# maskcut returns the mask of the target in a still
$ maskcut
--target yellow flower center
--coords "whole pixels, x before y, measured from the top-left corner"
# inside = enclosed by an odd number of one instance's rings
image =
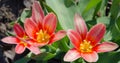
[[[28,36],[24,35],[23,38],[24,40],[28,39]]]
[[[90,41],[88,41],[84,40],[80,45],[80,51],[83,52],[87,53],[92,52],[92,48],[93,48],[91,44],[90,45]]]
[[[25,47],[29,45],[28,44],[22,41],[19,43]]]
[[[36,32],[37,36],[37,42],[41,43],[42,42],[48,42],[50,37],[48,33],[47,32],[47,31],[40,30],[37,34]]]

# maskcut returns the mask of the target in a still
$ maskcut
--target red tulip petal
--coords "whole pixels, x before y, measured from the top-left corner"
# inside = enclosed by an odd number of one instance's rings
[[[118,49],[118,45],[112,42],[105,42],[101,44],[99,44],[95,47],[94,48],[95,51],[99,53],[102,52],[107,52],[115,50],[117,47]]]
[[[36,25],[41,25],[44,17],[44,13],[40,4],[39,1],[34,1],[33,5],[32,6],[32,19],[38,24]]]
[[[38,54],[40,54],[40,52],[39,48],[34,46],[29,46],[31,47],[27,47],[30,51],[37,55]]]
[[[68,62],[72,62],[76,60],[81,57],[80,53],[74,48],[70,50],[65,54],[64,59],[64,61]]]
[[[17,23],[15,23],[14,26],[14,30],[17,36],[19,37],[23,37],[25,34],[25,32],[23,28]]]
[[[48,44],[48,42],[44,42],[42,43],[34,43],[33,45],[37,47],[42,47]]]
[[[29,43],[31,45],[35,46],[36,47],[40,47],[44,46],[48,44],[48,42],[40,42],[42,43],[38,42],[37,42],[33,40],[30,40],[26,42]]]
[[[46,15],[43,21],[43,29],[46,30],[51,34],[55,31],[57,23],[57,17],[52,13],[48,13],[50,14]]]
[[[80,45],[80,44],[82,41],[81,36],[79,35],[80,34],[73,30],[68,30],[67,34],[70,40],[74,46],[75,48],[79,49]]]
[[[25,51],[25,47],[23,45],[17,44],[15,48],[15,52],[18,54],[20,54],[24,52]]]
[[[87,35],[86,39],[89,41],[91,41],[91,44],[94,45],[96,45],[99,41],[100,43],[100,41],[103,37],[106,30],[106,26],[103,24],[100,23],[96,25],[91,28]]]
[[[94,52],[88,53],[81,53],[81,56],[88,62],[96,62],[98,59],[98,54],[97,53],[93,51]]]
[[[80,36],[81,34],[82,39],[86,39],[85,38],[87,34],[87,27],[85,22],[82,17],[78,14],[75,14],[74,20],[75,22],[75,27],[77,31],[78,33],[79,31]]]
[[[5,43],[12,44],[17,44],[19,41],[20,40],[15,37],[9,36],[4,38],[1,40],[1,41]]]
[[[35,38],[36,34],[36,33],[39,29],[35,22],[31,21],[33,20],[29,18],[26,18],[24,25],[25,30],[29,37],[34,38]]]
[[[66,31],[62,30],[61,30],[57,32],[51,39],[49,43],[50,44],[59,40],[66,36]]]

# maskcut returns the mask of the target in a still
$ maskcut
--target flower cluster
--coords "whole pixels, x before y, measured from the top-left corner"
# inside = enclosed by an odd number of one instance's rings
[[[39,47],[46,46],[44,45],[50,44],[54,42],[63,38],[66,34],[67,33],[63,30],[61,30],[56,33],[55,32],[57,24],[57,18],[55,14],[53,13],[49,13],[45,16],[44,17],[44,13],[38,1],[35,1],[32,6],[32,16],[30,18],[26,18],[24,24],[24,29],[18,24],[16,23],[14,26],[14,30],[16,34],[16,37],[9,36],[2,39],[3,42],[10,44],[17,44],[17,46],[15,48],[16,53],[20,54],[24,52],[25,48],[27,48],[32,52],[35,54],[40,54],[40,52]],[[25,28],[25,32],[24,30]]]
[[[103,52],[107,52],[115,50],[118,46],[118,45],[112,42],[104,42],[100,43],[100,42],[104,35],[106,30],[106,26],[104,24],[100,23],[97,24],[92,27],[88,33],[88,30],[84,20],[83,19],[79,14],[75,14],[74,22],[75,24],[75,30],[73,30],[71,29],[66,31],[62,30],[55,32],[57,24],[57,18],[55,14],[53,13],[48,13],[46,16],[44,13],[41,6],[40,5],[38,1],[34,1],[33,5],[32,6],[32,13],[31,17],[25,19],[24,24],[24,28],[22,27],[17,23],[15,23],[13,27],[16,34],[16,36],[9,36],[2,39],[3,42],[10,44],[17,44],[15,48],[15,52],[19,54],[23,53],[25,50],[25,48],[28,48],[32,53],[36,54],[36,55],[41,53],[39,48],[49,44],[51,44],[57,41],[58,40],[62,39],[67,33],[67,35],[74,47],[68,51],[64,57],[64,61],[71,62],[77,60],[77,59],[82,57],[84,59],[89,62],[96,62],[98,59],[98,55],[97,53]]]

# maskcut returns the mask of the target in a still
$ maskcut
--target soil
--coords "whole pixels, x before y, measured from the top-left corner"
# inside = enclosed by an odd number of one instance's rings
[[[25,1],[21,0],[0,0],[0,41],[3,37],[7,36],[7,32],[13,32],[12,25],[11,27],[11,22],[13,22],[17,20],[17,19],[21,14],[21,13],[26,6],[22,3]],[[14,45],[7,44],[2,42],[1,40],[0,42],[0,63],[2,62],[3,63],[12,63],[16,60],[25,55],[24,53],[21,55],[19,55],[15,54],[14,49]],[[30,0],[26,0],[28,1]]]

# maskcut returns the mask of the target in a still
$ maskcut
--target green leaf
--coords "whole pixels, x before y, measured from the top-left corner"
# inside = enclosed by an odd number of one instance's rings
[[[115,24],[111,26],[110,30],[112,33],[112,41],[113,39],[116,43],[120,44],[119,40],[120,42],[120,32],[118,28],[117,29],[116,24]]]
[[[62,0],[50,0],[52,1],[46,0],[48,6],[49,6],[54,10],[58,17],[58,19],[60,23],[60,24],[62,27],[62,28],[66,30],[70,28],[73,28],[73,20],[75,12],[75,7],[73,6],[68,8],[64,5],[64,1]],[[71,10],[73,11],[70,11]]]
[[[49,7],[49,8],[53,9],[56,14],[58,17],[59,22],[62,28],[66,30],[71,29],[75,28],[74,27],[74,17],[75,13],[77,13],[81,14],[89,1],[90,0],[78,0],[78,5],[73,5],[69,7],[66,6],[64,2],[66,0],[50,0],[52,1],[46,0],[46,2]],[[66,4],[67,4],[67,3],[66,2]],[[91,14],[90,15],[91,17]],[[86,19],[86,18],[85,17],[85,19]]]
[[[65,3],[66,7],[70,7],[70,6],[74,5],[74,4],[73,0],[64,0],[64,5]]]
[[[118,15],[120,12],[120,0],[113,0],[112,5],[110,10],[111,14],[111,18],[115,20],[118,16]]]
[[[119,57],[120,59],[120,52],[112,52],[108,53],[104,53],[100,54],[99,59],[96,63],[118,63],[120,61]]]
[[[106,34],[104,36],[104,41],[108,41],[112,40],[112,35],[111,31],[109,31],[107,30]]]
[[[31,59],[29,58],[25,57],[16,61],[14,62],[17,63],[26,63]]]
[[[70,48],[68,45],[69,40],[68,37],[66,37],[58,41],[58,44],[57,42],[59,49],[60,47],[60,50],[65,52],[69,50]]]
[[[24,22],[26,18],[30,16],[31,14],[31,13],[29,9],[24,9],[22,13],[20,18],[22,22]]]
[[[119,16],[115,23],[116,27],[119,31],[120,33],[120,16]]]
[[[97,1],[93,0],[90,0],[90,1],[84,10],[83,13],[84,14],[94,7],[99,3],[102,1],[100,0],[95,0]]]
[[[33,57],[33,59],[37,60],[38,61],[43,60],[41,61],[46,61],[54,57],[56,55],[48,52],[43,52],[45,53],[42,53],[38,55]]]
[[[99,17],[101,18],[97,18],[97,23],[103,23],[107,26],[109,26],[110,22],[110,18],[106,17]]]

